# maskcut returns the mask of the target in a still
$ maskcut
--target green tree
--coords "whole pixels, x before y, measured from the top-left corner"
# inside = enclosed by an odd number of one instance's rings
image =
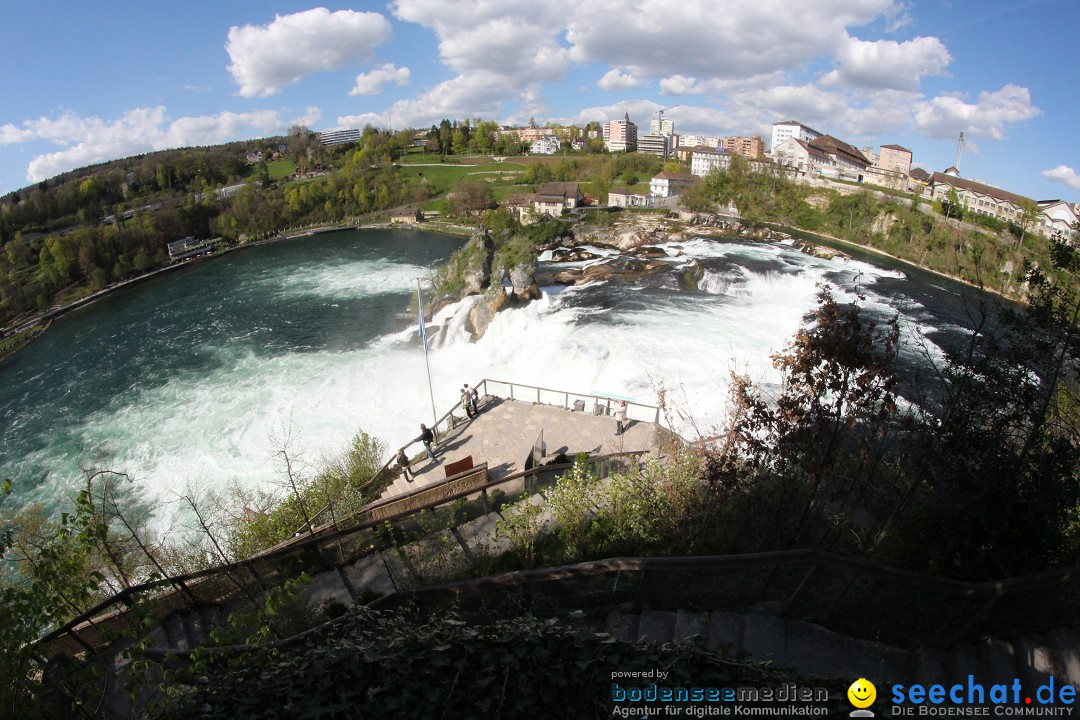
[[[1018,203],[1021,213],[1019,220],[1020,234],[1018,239],[1017,250],[1022,247],[1027,231],[1037,222],[1040,211],[1037,204],[1033,201],[1027,198],[1023,198]]]

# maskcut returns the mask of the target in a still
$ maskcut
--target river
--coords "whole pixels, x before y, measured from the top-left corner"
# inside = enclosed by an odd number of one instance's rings
[[[266,487],[280,482],[274,439],[286,436],[309,466],[342,447],[360,427],[396,448],[431,417],[423,351],[407,308],[417,283],[464,242],[461,238],[408,230],[364,230],[285,240],[194,265],[124,290],[58,319],[44,336],[0,364],[0,473],[15,480],[15,500],[58,508],[83,482],[83,470],[92,467],[126,471],[157,517],[166,521],[181,511],[175,499],[188,483]],[[456,402],[460,384],[488,377],[586,393],[614,393],[652,404],[661,385],[675,404],[675,428],[687,435],[710,429],[724,417],[730,371],[745,372],[767,386],[778,379],[769,359],[805,321],[824,282],[843,300],[861,294],[867,311],[882,320],[899,311],[905,340],[903,362],[912,372],[960,332],[964,320],[960,285],[877,261],[814,258],[781,243],[698,240],[664,246],[675,268],[695,259],[706,269],[698,291],[682,291],[670,277],[641,286],[610,282],[570,288],[548,287],[539,301],[499,313],[481,340],[472,343],[463,322],[470,300],[441,311],[429,359],[439,415]]]

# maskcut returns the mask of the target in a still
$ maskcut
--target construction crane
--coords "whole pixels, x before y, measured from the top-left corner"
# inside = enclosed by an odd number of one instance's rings
[[[667,111],[678,107],[678,105],[665,108],[662,108],[657,111],[657,123],[656,134],[660,135],[664,135],[663,128],[663,114]],[[669,151],[668,144],[666,140],[665,145],[664,159],[667,159]]]
[[[663,114],[667,111],[679,107],[679,105],[659,109],[657,112],[658,119],[657,129],[658,133],[662,135],[662,126]]]

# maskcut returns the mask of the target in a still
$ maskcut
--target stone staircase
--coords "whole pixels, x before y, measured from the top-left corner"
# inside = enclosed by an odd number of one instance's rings
[[[1010,684],[1018,677],[1022,687],[1031,691],[1055,678],[1058,684],[1064,682],[1080,688],[1080,633],[1062,629],[1010,642],[994,640],[980,644],[958,645],[947,651],[924,647],[902,649],[876,642],[839,635],[819,625],[789,618],[761,614],[721,612],[645,611],[636,613],[614,610],[607,614],[601,629],[622,641],[655,643],[694,642],[729,656],[771,660],[775,665],[822,677],[866,678],[876,683],[911,683],[951,685],[972,676],[983,685]]]

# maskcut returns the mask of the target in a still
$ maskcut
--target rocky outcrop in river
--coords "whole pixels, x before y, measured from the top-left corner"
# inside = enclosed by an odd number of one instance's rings
[[[536,261],[522,263],[508,268],[498,264],[495,243],[486,231],[474,235],[448,266],[447,277],[459,279],[445,284],[451,289],[433,303],[433,311],[469,296],[480,296],[469,310],[467,325],[475,337],[481,336],[499,311],[541,298],[541,285],[577,285],[600,281],[617,282],[690,291],[697,290],[704,276],[704,269],[694,260],[671,262],[681,255],[677,244],[702,236],[740,237],[757,241],[777,241],[791,239],[788,235],[766,228],[748,228],[735,221],[714,216],[692,215],[677,220],[656,215],[632,214],[616,219],[611,224],[577,223],[569,234],[556,238],[540,249],[549,252],[553,264],[581,264],[573,267],[547,267],[538,271]],[[805,243],[804,252],[825,256],[828,249]]]

